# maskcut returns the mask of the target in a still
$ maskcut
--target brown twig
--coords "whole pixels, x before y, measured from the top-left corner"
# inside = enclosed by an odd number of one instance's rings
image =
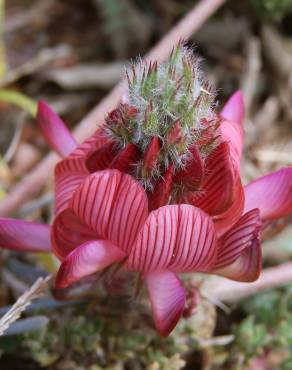
[[[33,300],[41,296],[48,288],[48,282],[52,279],[52,275],[47,276],[49,277],[43,278],[38,278],[36,282],[32,285],[30,289],[23,293],[14,304],[11,308],[0,320],[0,336],[2,336],[12,323],[14,323],[20,317],[22,313],[26,308],[26,307],[30,305]]]
[[[208,294],[224,302],[229,303],[234,303],[259,292],[278,287],[288,283],[292,283],[292,262],[288,262],[275,267],[266,268],[262,273],[259,279],[252,283],[241,283],[222,278],[222,279],[217,278],[217,282],[212,286],[208,287]]]
[[[154,59],[160,61],[166,58],[171,51],[174,45],[178,43],[180,39],[187,39],[203,25],[208,19],[226,0],[201,0],[198,4],[194,6],[186,16],[166,34],[164,38],[146,55],[146,59]],[[0,204],[0,216],[6,215],[16,210],[21,205],[37,193],[46,182],[50,173],[52,173],[53,168],[58,158],[53,154],[49,154],[19,183],[11,189],[10,193],[6,197]],[[97,127],[97,125],[103,122],[105,115],[115,107],[125,90],[125,83],[121,82],[81,121],[74,132],[78,140],[82,141],[91,135]]]

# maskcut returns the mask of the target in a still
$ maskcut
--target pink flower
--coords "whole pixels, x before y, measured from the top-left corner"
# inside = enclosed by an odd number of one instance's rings
[[[192,142],[184,122],[176,119],[168,131],[151,115],[155,110],[152,101],[143,114],[144,126],[134,126],[134,122],[140,111],[128,103],[121,103],[119,107],[108,115],[106,122],[93,136],[79,146],[58,116],[43,102],[39,103],[37,120],[45,137],[52,147],[64,158],[55,167],[55,216],[51,227],[25,221],[6,219],[0,219],[0,246],[10,249],[47,252],[51,248],[62,262],[56,279],[56,289],[64,288],[84,277],[102,270],[115,263],[122,263],[124,270],[138,273],[145,283],[150,300],[156,328],[163,337],[169,335],[185,309],[185,290],[177,274],[188,272],[197,272],[218,274],[235,280],[249,282],[256,280],[261,270],[260,234],[263,222],[292,214],[292,168],[286,168],[258,179],[243,187],[240,178],[240,164],[243,135],[242,125],[244,108],[242,94],[238,91],[228,101],[220,115],[200,120],[198,126],[191,128]],[[149,73],[158,71],[156,65]]]

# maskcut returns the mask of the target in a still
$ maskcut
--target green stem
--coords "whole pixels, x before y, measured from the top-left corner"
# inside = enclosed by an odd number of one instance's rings
[[[8,102],[9,103],[13,104],[26,111],[34,117],[35,117],[37,109],[37,106],[36,102],[32,99],[21,93],[15,91],[3,89],[0,89],[0,101]]]

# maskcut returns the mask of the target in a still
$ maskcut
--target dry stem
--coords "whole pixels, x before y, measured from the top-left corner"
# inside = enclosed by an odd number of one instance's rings
[[[230,280],[223,278],[216,278],[217,282],[212,286],[208,287],[208,294],[213,297],[221,301],[228,303],[234,303],[259,292],[278,287],[285,284],[292,282],[292,262],[288,262],[275,267],[266,268],[262,273],[259,279],[252,283],[241,283]]]
[[[14,323],[21,315],[28,305],[30,305],[33,300],[39,297],[47,290],[49,281],[52,277],[52,275],[47,276],[49,277],[43,278],[38,278],[28,291],[24,292],[18,299],[11,308],[0,320],[0,336],[2,336],[12,323]]]

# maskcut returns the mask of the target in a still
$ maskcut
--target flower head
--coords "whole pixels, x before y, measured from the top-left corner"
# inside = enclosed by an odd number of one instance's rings
[[[261,267],[260,235],[263,221],[275,219],[292,213],[292,168],[287,168],[259,179],[243,187],[240,178],[240,163],[243,135],[242,125],[244,109],[242,95],[239,91],[231,97],[219,115],[214,112],[214,89],[203,78],[191,51],[179,45],[173,52],[168,60],[160,65],[141,62],[128,71],[128,94],[114,111],[108,114],[103,125],[89,139],[79,146],[59,118],[44,102],[40,102],[38,112],[38,122],[49,143],[63,158],[55,167],[55,216],[51,227],[27,222],[8,219],[0,219],[0,239],[2,247],[34,251],[48,251],[50,246],[61,262],[56,281],[56,288],[63,288],[82,278],[119,262],[124,270],[137,273],[145,283],[150,299],[156,328],[162,336],[167,336],[175,326],[185,308],[185,290],[178,275],[187,272],[198,272],[219,274],[235,280],[249,282],[258,278]]]

